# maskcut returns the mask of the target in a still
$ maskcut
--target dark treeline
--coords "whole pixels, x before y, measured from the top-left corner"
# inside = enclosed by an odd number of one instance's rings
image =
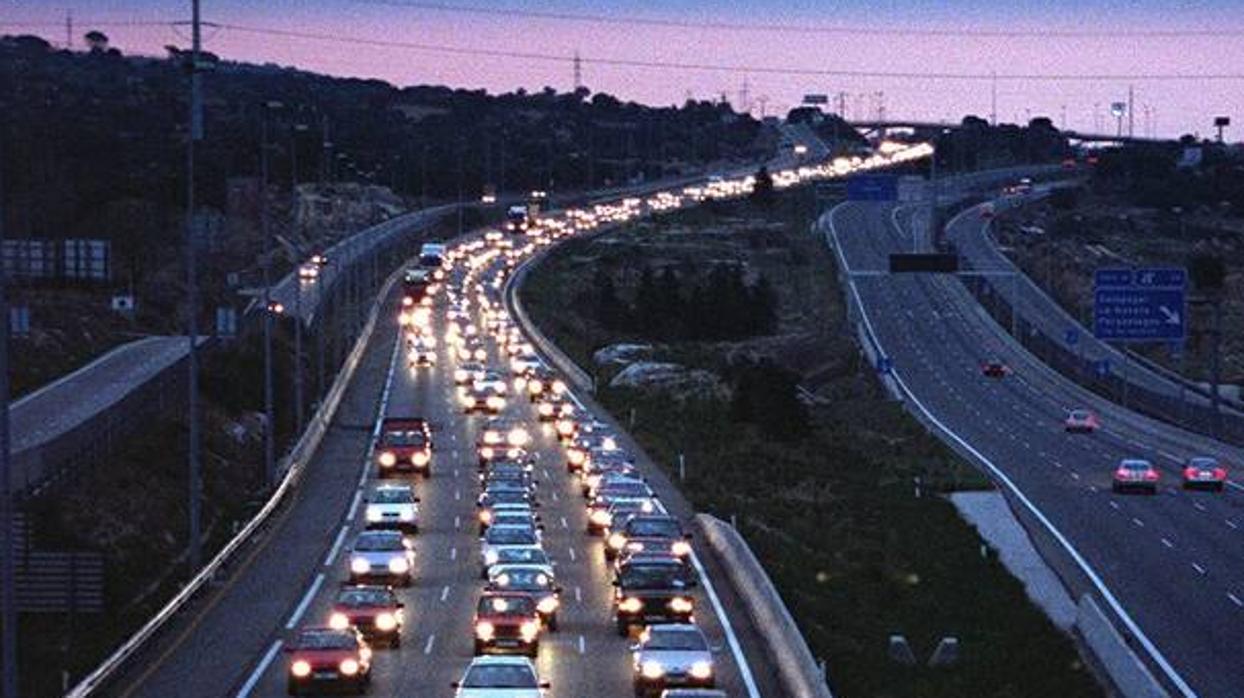
[[[777,325],[778,298],[770,283],[763,276],[750,284],[746,283],[741,265],[717,264],[705,276],[693,278],[690,272],[680,273],[668,265],[655,272],[650,266],[643,269],[633,300],[629,302],[620,297],[613,276],[603,269],[598,270],[595,281],[597,318],[606,328],[617,332],[630,333],[660,341],[715,341],[734,340],[773,333]]]
[[[1178,143],[1146,145],[1102,152],[1090,184],[1098,193],[1119,194],[1133,205],[1161,209],[1180,207],[1189,211],[1198,206],[1218,208],[1238,215],[1244,211],[1244,158],[1217,144],[1196,142],[1193,138],[1186,136]],[[1188,148],[1199,152],[1200,161],[1185,160],[1185,152]]]

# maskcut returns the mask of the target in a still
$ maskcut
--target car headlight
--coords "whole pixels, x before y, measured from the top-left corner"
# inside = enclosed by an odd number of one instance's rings
[[[555,380],[552,385],[553,392],[560,394],[566,392],[566,386],[563,380]]]
[[[311,674],[311,667],[309,662],[300,659],[295,661],[291,664],[290,671],[293,676],[302,678]]]
[[[614,533],[609,536],[608,541],[610,548],[617,550],[621,550],[626,545],[627,539],[622,533]],[[608,512],[596,512],[599,513],[603,513],[608,517]]]
[[[410,568],[410,566],[406,559],[402,557],[396,557],[389,560],[388,567],[389,571],[394,574],[404,574],[408,572]]]
[[[462,404],[468,407],[475,405],[475,400],[473,396],[468,393],[460,393],[460,400]]]
[[[624,612],[629,613],[638,613],[643,607],[643,603],[639,598],[633,597],[626,597],[619,604],[619,609]]]
[[[339,665],[340,672],[344,675],[348,676],[352,676],[358,673],[360,669],[360,666],[358,661],[352,658],[345,658]]]
[[[350,567],[351,571],[356,574],[365,574],[369,572],[371,568],[369,561],[365,558],[361,557],[356,557],[351,559]]]
[[[393,631],[397,626],[397,619],[395,615],[391,613],[385,612],[377,615],[374,622],[377,629],[383,631]]]
[[[496,564],[499,558],[498,553],[494,550],[490,550],[485,553],[484,558],[486,565],[492,565]]]
[[[492,396],[487,399],[487,404],[489,408],[497,410],[503,409],[505,405],[505,401],[503,398],[496,396]]]
[[[490,430],[490,431],[485,432],[484,439],[485,443],[490,444],[494,444],[499,443],[500,439],[500,435],[498,432]]]
[[[396,458],[395,454],[389,451],[385,451],[380,454],[378,460],[381,466],[390,467],[396,463]]]
[[[590,514],[590,519],[593,524],[600,526],[607,526],[611,524],[612,517],[607,510],[595,510]],[[612,546],[612,539],[611,537],[610,545]]]
[[[491,622],[485,621],[479,621],[475,627],[475,633],[478,638],[485,641],[489,640],[494,636],[495,628]]]
[[[552,404],[548,403],[542,403],[537,407],[539,415],[544,416],[553,416],[553,408]]]
[[[691,552],[691,548],[690,544],[682,540],[674,542],[671,547],[671,552],[675,555],[681,557],[689,555]]]
[[[513,384],[516,391],[522,391],[529,386],[526,378],[520,376],[515,378]],[[503,343],[504,343],[504,340],[498,340]]]
[[[404,509],[399,512],[399,519],[403,521],[413,521],[415,518],[415,512],[413,508]]]
[[[690,613],[693,609],[693,602],[688,598],[680,597],[676,597],[671,600],[669,605],[671,610],[677,613]]]
[[[493,517],[492,512],[487,510],[479,511],[479,518],[480,522],[486,524],[490,523]]]
[[[520,428],[516,428],[509,433],[507,439],[510,445],[515,446],[522,446],[527,444],[530,438],[528,432],[524,429]]]
[[[571,435],[574,431],[575,426],[573,421],[569,420],[559,420],[557,423],[557,430],[560,435],[565,436]]]
[[[380,510],[369,507],[366,512],[366,517],[369,522],[377,522],[382,520],[382,513]]]
[[[487,352],[481,348],[474,351],[474,358],[478,361],[485,361],[487,358]]]
[[[483,459],[488,460],[492,459],[494,456],[494,449],[490,446],[486,446],[480,449],[480,455]]]
[[[542,392],[544,387],[542,381],[534,379],[528,383],[528,389],[531,394],[538,394]]]
[[[350,626],[348,617],[343,613],[339,612],[335,612],[331,614],[329,621],[329,626],[334,629],[343,630]]]
[[[586,455],[581,451],[577,449],[571,449],[567,455],[569,462],[576,465],[579,465],[583,463]]]
[[[531,642],[539,635],[539,624],[535,621],[529,620],[522,623],[520,627],[520,634],[524,641]]]
[[[548,596],[540,600],[540,601],[537,605],[537,610],[543,614],[552,614],[559,606],[559,600],[553,596]]]
[[[418,451],[413,454],[411,459],[413,464],[419,466],[425,465],[429,462],[430,458],[429,454],[425,451]]]
[[[665,669],[659,662],[652,660],[647,660],[641,666],[641,673],[645,678],[652,679],[660,679],[665,673]]]
[[[455,382],[462,382],[467,379],[467,375],[466,370],[458,369],[453,373]]]

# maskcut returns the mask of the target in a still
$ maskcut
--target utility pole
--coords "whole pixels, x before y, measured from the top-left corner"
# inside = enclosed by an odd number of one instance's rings
[[[192,48],[190,66],[190,101],[187,155],[186,249],[188,368],[189,375],[188,400],[188,436],[189,522],[188,563],[191,575],[201,567],[200,516],[201,483],[198,390],[198,329],[197,325],[198,297],[196,263],[197,227],[195,217],[195,143],[203,139],[201,80],[200,72],[201,38],[200,0],[192,0]]]
[[[72,9],[67,9],[65,22],[66,32],[66,38],[65,47],[67,51],[72,51],[74,42],[73,37],[74,32],[73,13]]]
[[[997,76],[996,71],[991,71],[991,103],[990,122],[991,126],[997,126]]]
[[[577,49],[574,54],[573,65],[573,82],[575,93],[582,87],[582,60]]]
[[[0,695],[4,698],[18,698],[18,676],[17,653],[18,619],[15,594],[16,571],[15,566],[13,524],[13,499],[11,487],[10,424],[8,365],[9,314],[5,287],[7,280],[2,264],[0,266],[0,620],[2,651],[0,658]],[[0,122],[0,246],[3,242],[5,233],[5,218],[3,176],[5,162],[3,153],[4,137],[4,122]]]
[[[1128,103],[1127,107],[1128,117],[1128,134],[1129,138],[1134,138],[1134,90],[1132,86],[1129,86],[1128,95]]]

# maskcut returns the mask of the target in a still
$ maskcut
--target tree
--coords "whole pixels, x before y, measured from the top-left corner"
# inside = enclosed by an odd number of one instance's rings
[[[806,435],[810,429],[806,408],[797,396],[797,375],[765,359],[759,362],[743,361],[733,366],[734,384],[731,413],[733,419],[756,424],[766,436],[783,441],[794,441]]]
[[[93,30],[85,33],[84,38],[91,53],[103,53],[107,51],[109,46],[109,38],[103,33],[97,30]]]
[[[598,267],[595,276],[593,286],[596,290],[596,317],[606,329],[617,330],[626,329],[630,323],[630,314],[629,309],[618,297],[612,275],[602,267]]]
[[[752,200],[766,208],[771,206],[774,201],[774,184],[773,179],[768,171],[766,166],[762,165],[756,173],[754,187],[752,195]]]
[[[1189,267],[1189,272],[1195,288],[1200,291],[1211,295],[1221,291],[1225,284],[1226,275],[1226,267],[1222,258],[1217,255],[1200,254],[1192,258]]]

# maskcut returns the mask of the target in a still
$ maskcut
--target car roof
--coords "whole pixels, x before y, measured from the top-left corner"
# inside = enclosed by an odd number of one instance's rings
[[[531,668],[534,672],[536,668],[534,663],[526,657],[507,655],[486,655],[473,658],[469,666],[523,666]]]
[[[1145,459],[1130,458],[1128,459],[1123,459],[1120,464],[1120,467],[1127,467],[1131,468],[1140,467],[1144,467],[1148,468],[1152,466],[1151,462]]]

